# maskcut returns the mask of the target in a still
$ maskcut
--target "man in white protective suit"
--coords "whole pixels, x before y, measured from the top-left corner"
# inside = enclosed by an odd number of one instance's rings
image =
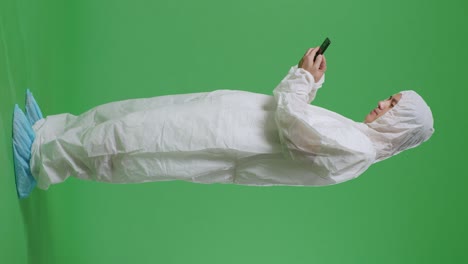
[[[51,115],[33,122],[34,138],[31,149],[30,169],[39,189],[48,189],[50,185],[62,182],[71,175],[81,179],[115,183],[136,183],[173,180],[182,180],[200,183],[228,183],[263,186],[279,185],[318,186],[337,184],[358,177],[372,164],[419,145],[430,138],[434,130],[431,110],[420,96],[414,91],[402,91],[379,103],[366,117],[364,122],[355,122],[334,112],[310,104],[325,80],[326,62],[325,56],[320,55],[312,61],[319,47],[309,49],[298,64],[293,66],[273,91],[273,96],[237,90],[218,90],[211,92],[162,96],[113,102],[96,107],[78,116],[67,114]]]

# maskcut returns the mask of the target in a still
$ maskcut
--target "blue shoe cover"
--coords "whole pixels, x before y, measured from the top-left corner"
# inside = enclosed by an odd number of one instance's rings
[[[35,138],[35,134],[29,121],[21,109],[16,104],[15,106],[13,120],[13,151],[16,185],[18,197],[21,199],[28,197],[36,185],[37,183],[31,173],[30,167],[31,151],[32,144]]]
[[[42,112],[41,111],[37,103],[29,89],[27,89],[26,94],[26,101],[25,103],[26,115],[31,125],[33,125],[39,120],[43,118]]]

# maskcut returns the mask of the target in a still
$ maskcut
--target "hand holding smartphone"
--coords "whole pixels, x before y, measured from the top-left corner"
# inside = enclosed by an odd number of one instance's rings
[[[328,37],[327,37],[321,45],[319,49],[314,57],[314,61],[313,59],[314,63],[316,58],[319,54],[324,54],[324,53],[330,44],[331,42]]]
[[[320,47],[319,47],[317,51],[317,48],[310,48],[299,62],[298,64],[298,68],[302,68],[310,73],[313,77],[315,82],[318,82],[323,76],[327,68],[325,56],[323,59],[320,63],[320,65],[315,65],[315,61],[316,57],[320,54],[324,54],[324,53],[330,44],[331,42],[328,37],[327,37]],[[313,60],[314,61],[310,61],[311,59],[311,54],[313,50],[315,53]]]

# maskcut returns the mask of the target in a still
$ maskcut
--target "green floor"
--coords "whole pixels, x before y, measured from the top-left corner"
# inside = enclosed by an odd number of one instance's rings
[[[276,1],[169,1],[116,1],[0,0],[0,151],[0,169],[0,263],[76,264],[81,263],[256,263],[468,263],[466,254],[468,185],[466,169],[467,90],[465,77],[468,67],[466,2],[460,0],[436,1],[300,1],[294,0]],[[176,181],[128,185],[117,185],[70,179],[45,191],[36,189],[28,199],[19,201],[16,197],[11,146],[12,109],[16,102],[23,108],[25,91],[30,88],[46,115],[64,113],[79,114],[97,105],[117,100],[171,94],[212,91],[218,89],[235,89],[270,94],[291,67],[297,63],[307,49],[319,45],[326,36],[333,41],[327,52],[328,69],[324,86],[314,103],[359,121],[381,100],[400,90],[415,89],[426,99],[434,113],[436,133],[422,146],[375,165],[357,179],[330,187],[252,187],[236,185],[207,185]]]

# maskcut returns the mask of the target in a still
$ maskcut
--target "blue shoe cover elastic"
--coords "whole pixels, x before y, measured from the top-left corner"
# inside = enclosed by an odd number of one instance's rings
[[[39,120],[43,118],[43,116],[41,110],[29,89],[27,89],[26,94],[26,101],[25,103],[26,115],[31,125],[33,125]]]
[[[21,199],[28,197],[36,185],[37,183],[31,173],[30,167],[31,151],[32,144],[35,138],[35,134],[29,121],[21,109],[15,104],[13,119],[13,151],[16,185],[18,197]]]

